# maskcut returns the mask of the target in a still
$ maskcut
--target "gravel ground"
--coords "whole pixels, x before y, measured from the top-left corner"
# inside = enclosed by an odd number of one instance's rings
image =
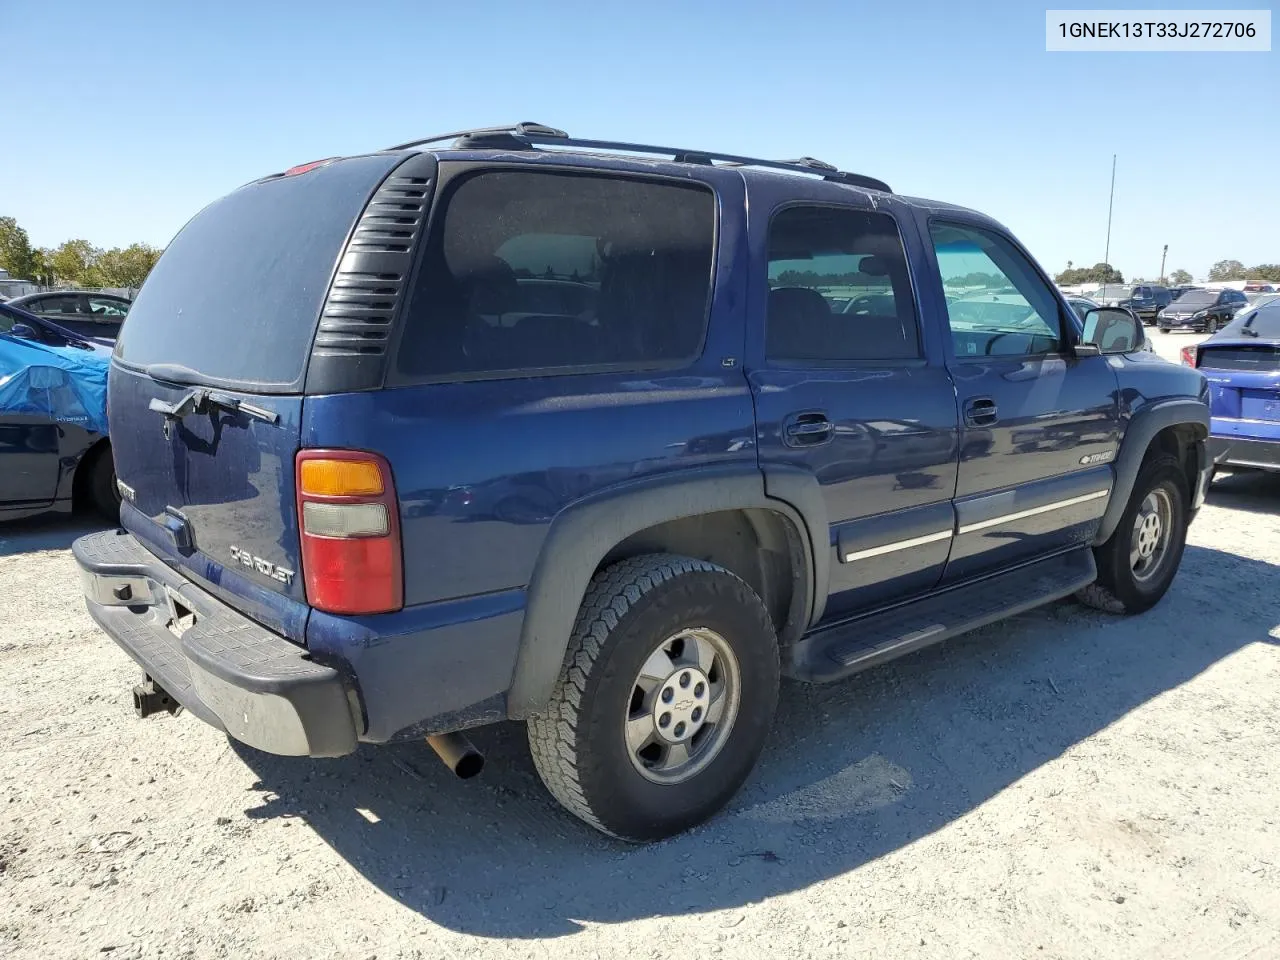
[[[63,520],[0,528],[0,580],[7,592],[0,626],[0,956],[52,958],[305,957],[657,957],[717,953],[735,957],[1280,957],[1280,598],[1280,478],[1239,476],[1220,482],[1194,526],[1181,572],[1166,600],[1143,617],[1118,619],[1064,601],[830,687],[785,684],[776,731],[758,770],[727,813],[692,834],[645,849],[609,842],[560,812],[540,787],[516,724],[484,729],[475,736],[491,762],[478,781],[456,782],[423,746],[370,750],[336,761],[282,760],[237,745],[188,716],[137,722],[128,703],[136,669],[86,616],[68,544],[87,527]],[[1192,337],[1154,334],[1162,353],[1173,353]]]

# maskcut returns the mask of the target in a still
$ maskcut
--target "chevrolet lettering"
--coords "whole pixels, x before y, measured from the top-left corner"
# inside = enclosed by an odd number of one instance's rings
[[[281,583],[290,584],[294,576],[294,571],[272,563],[233,545],[229,548],[232,559],[236,562]]]

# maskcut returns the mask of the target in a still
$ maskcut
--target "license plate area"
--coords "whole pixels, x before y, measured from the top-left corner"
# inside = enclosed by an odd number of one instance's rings
[[[1246,419],[1280,422],[1280,391],[1246,389],[1241,391],[1241,418]]]

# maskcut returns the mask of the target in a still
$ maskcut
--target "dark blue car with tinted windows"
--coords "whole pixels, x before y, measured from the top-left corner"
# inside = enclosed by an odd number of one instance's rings
[[[1002,224],[970,209],[897,195],[884,181],[809,159],[779,162],[706,151],[575,139],[553,128],[524,124],[470,131],[307,164],[254,181],[200,211],[170,244],[133,305],[112,359],[109,392],[123,527],[74,544],[90,614],[142,668],[133,699],[140,715],[184,709],[246,743],[279,754],[338,756],[365,744],[425,739],[458,774],[472,775],[482,761],[463,731],[506,719],[526,721],[535,766],[551,793],[578,818],[616,837],[651,841],[701,822],[726,803],[754,766],[774,716],[780,676],[829,682],[1064,595],[1122,614],[1146,611],[1170,588],[1209,474],[1207,385],[1201,372],[1144,352],[1142,326],[1127,309],[1072,311],[1036,262]],[[242,291],[229,306],[223,289],[229,275]]]

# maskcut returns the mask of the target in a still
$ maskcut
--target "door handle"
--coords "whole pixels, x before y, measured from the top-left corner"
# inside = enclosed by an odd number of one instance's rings
[[[970,398],[966,403],[964,409],[964,416],[965,424],[969,426],[988,426],[994,424],[998,421],[998,409],[994,400],[988,397]]]
[[[786,444],[790,446],[808,446],[821,444],[830,441],[834,433],[834,426],[824,413],[817,412],[794,414],[786,420],[783,431]]]

